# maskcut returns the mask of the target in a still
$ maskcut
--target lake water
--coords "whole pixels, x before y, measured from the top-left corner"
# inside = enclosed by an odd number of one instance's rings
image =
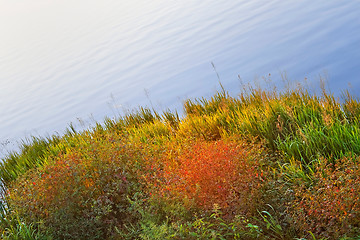
[[[281,84],[281,73],[286,72],[289,79],[294,81],[306,78],[310,87],[317,89],[320,75],[327,78],[328,87],[337,95],[351,84],[351,91],[356,95],[360,88],[360,0],[343,1],[335,0],[272,1],[188,0],[177,1],[171,0],[133,1],[111,0],[34,0],[0,0],[0,156],[15,148],[17,141],[31,135],[61,134],[70,122],[80,126],[78,119],[82,119],[85,125],[101,120],[106,116],[112,117],[124,110],[142,105],[152,105],[158,109],[181,109],[181,101],[187,98],[212,95],[218,87],[218,79],[211,62],[213,62],[225,88],[234,94],[240,91],[238,76],[246,83],[270,74],[273,84]]]

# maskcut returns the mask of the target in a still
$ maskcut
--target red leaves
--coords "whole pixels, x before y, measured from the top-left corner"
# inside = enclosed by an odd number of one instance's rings
[[[150,165],[151,174],[146,175],[145,179],[148,185],[151,186],[152,191],[163,198],[176,198],[181,199],[186,198],[192,200],[197,206],[205,210],[211,210],[214,204],[218,204],[221,208],[229,208],[234,206],[241,211],[248,211],[255,207],[261,184],[260,173],[256,162],[250,160],[250,153],[246,151],[241,147],[233,143],[227,143],[223,141],[215,142],[197,142],[191,146],[184,147],[175,155],[164,156],[162,160],[162,165],[156,172],[154,166]]]

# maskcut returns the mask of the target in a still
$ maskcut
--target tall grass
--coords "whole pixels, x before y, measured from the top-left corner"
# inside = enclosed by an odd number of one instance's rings
[[[241,134],[245,137],[250,136],[265,139],[269,147],[274,150],[280,150],[290,159],[295,158],[308,163],[323,156],[329,159],[339,158],[351,152],[356,154],[360,153],[359,124],[359,102],[352,97],[347,91],[345,95],[345,100],[343,104],[332,95],[324,92],[320,96],[312,95],[305,89],[299,89],[283,92],[266,91],[259,89],[253,89],[249,92],[242,93],[238,98],[233,98],[222,93],[217,94],[209,100],[203,99],[193,101],[189,99],[185,104],[185,109],[187,114],[186,121],[196,115],[197,119],[195,125],[203,119],[208,127],[209,118],[216,119],[216,128],[222,131]]]
[[[20,145],[20,151],[11,153],[0,162],[0,181],[6,186],[23,174],[29,170],[38,167],[42,165],[46,162],[47,155],[49,155],[49,148],[58,144],[60,140],[60,136],[54,136],[47,138],[33,137],[24,141]]]

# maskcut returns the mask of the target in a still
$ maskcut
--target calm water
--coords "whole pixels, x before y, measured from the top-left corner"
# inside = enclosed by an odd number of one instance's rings
[[[225,1],[185,0],[181,1],[165,0],[146,1],[96,0],[44,0],[26,1],[0,0],[0,156],[13,149],[17,141],[30,135],[44,135],[56,132],[62,133],[70,122],[80,126],[78,119],[82,119],[86,125],[96,120],[100,121],[106,116],[112,117],[126,109],[142,105],[154,105],[157,109],[176,108],[181,109],[181,101],[189,97],[210,96],[218,87],[218,80],[211,63],[215,64],[224,86],[234,94],[240,91],[238,74],[246,84],[271,73],[273,83],[281,82],[280,73],[286,70],[289,80],[301,80],[308,77],[309,87],[317,88],[320,74],[327,77],[329,87],[336,95],[351,84],[351,91],[357,95],[360,88],[360,0],[342,1],[338,0],[268,1]]]

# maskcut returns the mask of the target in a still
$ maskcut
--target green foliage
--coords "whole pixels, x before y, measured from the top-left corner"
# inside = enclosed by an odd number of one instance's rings
[[[262,233],[263,235],[271,237],[273,239],[286,239],[287,237],[284,232],[277,218],[270,214],[270,213],[271,212],[263,210],[265,211],[258,212],[260,216],[260,219],[257,219],[260,225],[263,225],[262,229]],[[272,209],[270,210],[274,211],[274,209],[271,205],[267,205]]]
[[[228,239],[256,239],[259,235],[253,233],[248,231],[246,225],[248,222],[245,217],[238,215],[230,221],[224,219],[224,215],[218,205],[214,204],[213,208],[211,213],[203,217],[195,217],[194,221],[181,224],[176,227],[178,231],[174,235],[174,239],[219,239],[223,240]]]
[[[41,223],[32,223],[28,224],[20,217],[18,213],[12,211],[1,202],[0,209],[0,235],[1,239],[6,240],[51,240],[52,238],[46,234],[41,232]]]

